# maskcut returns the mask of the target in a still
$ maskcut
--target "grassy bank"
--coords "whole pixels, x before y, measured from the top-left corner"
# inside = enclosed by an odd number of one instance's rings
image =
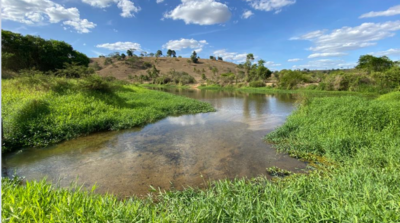
[[[290,116],[283,126],[268,136],[268,140],[274,142],[279,149],[297,157],[314,161],[310,168],[316,168],[308,174],[295,175],[270,181],[264,178],[258,178],[250,181],[240,180],[215,182],[206,190],[189,189],[182,191],[164,193],[150,199],[135,199],[120,201],[113,197],[92,194],[88,192],[60,189],[45,182],[28,182],[26,186],[17,185],[16,181],[3,179],[2,202],[2,219],[24,222],[28,221],[52,219],[56,221],[82,221],[93,222],[97,221],[144,222],[400,222],[400,214],[400,143],[400,92],[395,92],[373,100],[356,97],[319,98],[304,102],[294,114]]]
[[[69,79],[49,76],[35,75],[2,81],[2,112],[4,132],[3,151],[30,146],[43,146],[97,131],[115,130],[145,125],[170,115],[189,113],[208,112],[214,110],[211,105],[187,98],[161,92],[149,90],[144,88],[108,80],[95,76],[82,79]]]
[[[365,92],[343,91],[337,91],[313,90],[305,88],[301,88],[297,89],[289,90],[277,88],[267,87],[238,87],[232,86],[224,87],[217,85],[211,85],[209,86],[199,86],[198,88],[202,90],[215,90],[234,91],[238,91],[250,93],[291,93],[296,94],[294,93],[315,94],[325,94],[341,96],[348,95],[366,95],[375,96],[379,94],[377,93]]]

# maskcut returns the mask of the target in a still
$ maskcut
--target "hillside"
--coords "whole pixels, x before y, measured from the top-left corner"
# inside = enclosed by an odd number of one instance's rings
[[[199,82],[202,78],[203,72],[208,79],[212,79],[214,74],[212,70],[213,68],[217,68],[216,75],[230,72],[235,73],[237,72],[237,66],[236,64],[224,61],[216,61],[208,59],[199,59],[199,63],[188,62],[189,58],[175,58],[163,57],[159,58],[151,57],[144,57],[140,58],[138,57],[134,59],[128,58],[119,61],[113,58],[113,63],[105,65],[106,58],[91,58],[91,67],[97,62],[101,68],[96,72],[102,76],[112,76],[122,80],[130,80],[134,76],[147,75],[146,69],[147,71],[146,65],[151,67],[154,64],[159,71],[160,69],[160,75],[167,74],[171,70],[182,72],[185,72],[192,76]]]

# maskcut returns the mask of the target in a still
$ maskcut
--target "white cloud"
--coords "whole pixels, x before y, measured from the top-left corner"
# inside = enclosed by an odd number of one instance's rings
[[[141,9],[140,7],[134,5],[134,3],[128,0],[82,0],[82,2],[83,2],[90,5],[94,7],[101,8],[105,8],[110,7],[112,3],[118,4],[116,6],[122,10],[121,16],[126,18],[135,16],[134,15],[134,13],[138,13]]]
[[[213,0],[181,0],[181,4],[171,11],[166,13],[163,18],[170,18],[174,20],[183,20],[187,24],[210,25],[227,22],[231,17],[231,13],[229,10],[227,5]]]
[[[242,18],[247,19],[253,15],[255,14],[253,12],[249,10],[245,10],[243,14],[242,13]]]
[[[6,20],[11,20],[13,21],[30,25],[43,25],[47,23],[58,23],[64,21],[63,25],[68,25],[74,27],[77,32],[82,33],[87,33],[91,31],[89,30],[93,28],[97,25],[91,22],[86,19],[81,19],[79,11],[77,8],[66,8],[59,4],[53,2],[49,0],[1,0],[2,8],[1,10],[2,18]]]
[[[319,60],[310,61],[306,64],[302,65],[295,65],[294,64],[293,69],[304,69],[304,68],[308,69],[323,70],[335,68],[352,68],[358,64],[354,63],[348,63],[343,60],[322,59],[321,59]]]
[[[390,16],[399,15],[400,13],[400,5],[398,5],[393,7],[392,7],[385,11],[380,11],[376,12],[372,11],[368,13],[362,15],[358,18],[367,18],[383,16]]]
[[[220,50],[214,51],[213,54],[218,57],[222,57],[224,60],[228,60],[236,62],[242,62],[246,61],[247,55],[247,53],[237,54],[239,53],[233,52],[228,52],[224,49],[222,49]]]
[[[371,53],[370,54],[378,56],[383,56],[396,55],[400,55],[400,49],[389,49],[389,50],[377,52]]]
[[[382,23],[364,23],[359,26],[353,27],[343,27],[339,29],[334,30],[329,33],[327,30],[320,30],[309,33],[299,37],[290,38],[293,40],[308,40],[314,43],[315,46],[309,48],[309,50],[322,53],[334,53],[350,51],[375,45],[377,41],[390,37],[394,36],[396,31],[400,30],[400,21],[390,21]]]
[[[280,66],[282,65],[271,61],[267,61],[267,63],[266,61],[264,65],[267,67],[273,67]]]
[[[129,42],[117,42],[115,43],[106,43],[97,45],[96,47],[100,48],[104,48],[110,50],[121,51],[125,51],[129,49],[135,49],[136,51],[140,51],[141,49],[141,45],[137,43]]]
[[[92,29],[96,27],[96,24],[87,20],[88,19],[81,19],[77,20],[69,20],[62,23],[67,26],[71,26],[79,33],[89,33],[90,31],[90,29]]]
[[[164,2],[164,0],[156,0],[157,5],[158,4]]]
[[[163,49],[180,50],[188,48],[193,49],[198,53],[201,52],[203,47],[208,44],[206,40],[202,40],[198,41],[193,39],[185,39],[183,38],[179,40],[171,40],[162,46]]]
[[[288,59],[288,62],[297,62],[303,60],[298,58],[294,58],[292,59]]]
[[[308,56],[308,58],[326,57],[337,57],[347,55],[347,53],[339,52],[332,52],[330,53],[315,53]]]
[[[296,3],[296,0],[247,0],[245,1],[249,2],[252,7],[257,10],[268,11],[275,11],[275,13],[279,13],[282,9],[283,7],[291,5]]]

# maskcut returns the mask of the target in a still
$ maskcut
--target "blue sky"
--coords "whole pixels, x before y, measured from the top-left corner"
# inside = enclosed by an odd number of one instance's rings
[[[243,61],[247,53],[252,53],[259,59],[267,61],[266,65],[272,70],[289,69],[320,69],[346,67],[353,67],[357,61],[359,56],[365,54],[386,55],[395,60],[400,60],[400,2],[396,0],[239,0],[227,1],[205,0],[2,0],[2,29],[25,34],[38,35],[46,39],[53,39],[66,41],[76,49],[92,57],[117,51],[124,52],[131,47],[139,50],[135,53],[142,51],[155,53],[159,48],[165,53],[168,48],[176,50],[177,54],[187,58],[195,49],[201,58],[207,58],[211,55],[222,56],[225,60],[239,63]]]

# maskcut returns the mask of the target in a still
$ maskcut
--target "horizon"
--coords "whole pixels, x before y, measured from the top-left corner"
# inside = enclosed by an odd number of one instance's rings
[[[203,59],[207,59],[211,56],[221,56],[226,62],[242,63],[248,53],[253,53],[256,59],[264,59],[268,68],[272,70],[293,69],[328,70],[340,68],[344,69],[353,68],[361,55],[387,56],[393,60],[400,60],[400,48],[397,35],[400,29],[400,4],[393,0],[383,2],[374,0],[358,0],[349,2],[344,0],[311,1],[297,0],[248,0],[229,2],[210,0],[150,0],[146,1],[130,0],[63,0],[59,1],[43,0],[2,0],[2,29],[18,33],[38,36],[42,38],[64,41],[89,57],[96,57],[116,52],[126,53],[126,49],[135,48],[138,55],[142,51],[154,53],[158,50],[162,50],[165,56],[168,49],[175,50],[178,56],[187,57],[194,51]]]

